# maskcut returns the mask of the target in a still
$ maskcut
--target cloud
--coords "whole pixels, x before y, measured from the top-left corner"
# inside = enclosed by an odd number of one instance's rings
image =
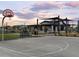
[[[27,19],[31,19],[35,17],[36,16],[35,13],[31,13],[31,12],[24,14],[19,12],[15,14],[20,18]]]
[[[27,25],[31,25],[36,24],[36,19],[38,18],[34,18],[27,20],[29,19],[24,19],[20,18],[16,15],[10,19],[7,17],[6,16],[4,24],[5,26],[7,22],[7,25],[11,26],[16,25],[25,25],[23,24]],[[2,19],[1,17],[0,19],[0,27],[2,23],[1,24]],[[0,15],[2,17],[1,14]]]
[[[8,25],[13,25],[11,26],[16,25],[25,25],[23,24],[28,25],[36,24],[36,18],[33,18],[28,20],[19,18],[19,17],[16,16],[14,17],[9,21],[7,20],[8,21]]]
[[[0,10],[0,14],[2,14],[3,10]]]
[[[79,12],[77,11],[70,11],[68,12],[67,13],[67,14],[74,15],[79,14]]]
[[[17,12],[19,12],[23,14],[29,13],[33,12],[30,10],[30,6],[29,8],[25,7],[24,7]]]
[[[73,1],[65,3],[65,6],[72,7],[79,7],[79,2],[77,1]]]
[[[46,2],[40,3],[40,2],[33,5],[32,6],[31,10],[34,11],[38,11],[45,10],[58,9],[60,8],[58,4]]]
[[[40,12],[36,15],[40,18],[46,18],[50,17],[59,16],[57,14],[53,13],[40,13]]]
[[[36,13],[38,12],[31,13],[33,12],[24,13],[26,14],[22,13],[19,12],[15,14],[17,15],[17,16],[22,19],[29,20],[35,18],[41,18],[48,17],[57,16],[57,14],[48,12],[40,12]]]
[[[68,10],[68,11],[64,9],[65,6],[72,7],[70,6],[76,7],[74,6],[78,6],[79,3],[77,2],[37,2],[32,5],[30,6],[32,7],[26,8],[28,7],[23,7],[19,12],[15,13],[18,17],[24,19],[29,19],[27,20],[34,18],[38,17],[36,18],[41,17],[50,17],[54,16],[63,15],[64,13],[68,14],[73,15],[71,14],[76,14],[78,12],[76,12],[72,10],[73,11]],[[63,11],[62,9],[63,7]],[[77,3],[77,4],[76,5],[76,3]],[[54,10],[53,11],[53,9],[54,9]],[[66,12],[67,12],[68,13],[66,13]]]
[[[20,18],[25,19],[31,19],[35,17],[36,17],[36,13],[31,11],[30,8],[29,6],[29,8],[25,7],[24,7],[17,12],[14,13]]]

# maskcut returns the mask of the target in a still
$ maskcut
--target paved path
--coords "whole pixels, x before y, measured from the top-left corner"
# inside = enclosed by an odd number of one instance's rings
[[[0,56],[3,57],[79,57],[79,39],[77,36],[76,38],[72,37],[64,37],[58,36],[60,37],[56,36],[44,36],[46,37],[41,37],[31,38],[27,38],[15,40],[1,41],[0,42]]]

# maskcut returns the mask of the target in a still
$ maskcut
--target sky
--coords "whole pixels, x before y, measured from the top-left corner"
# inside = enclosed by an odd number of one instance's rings
[[[68,19],[75,20],[79,20],[79,1],[0,1],[0,26],[1,24],[1,23],[3,16],[2,14],[3,10],[7,9],[11,9],[14,13],[14,17],[11,17],[11,19],[7,17],[5,20],[4,24],[7,25],[5,24],[13,26],[14,25],[22,25],[26,24],[27,25],[36,24],[36,19],[38,18],[39,19],[39,23],[42,21],[41,18],[55,17],[59,15],[60,15],[60,18],[64,18],[63,19],[67,17]],[[76,21],[73,21],[73,23],[76,23]]]

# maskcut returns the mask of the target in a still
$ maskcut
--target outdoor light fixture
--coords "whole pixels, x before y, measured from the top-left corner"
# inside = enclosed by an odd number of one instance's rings
[[[2,14],[3,14],[4,18],[3,16],[2,23],[2,40],[4,40],[4,19],[7,17],[13,17],[14,15],[13,11],[9,9],[5,9]]]

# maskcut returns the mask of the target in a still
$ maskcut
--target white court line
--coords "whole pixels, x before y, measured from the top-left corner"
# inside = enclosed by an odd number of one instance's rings
[[[8,48],[2,47],[0,47],[1,49],[5,49],[7,51],[11,51],[11,53],[14,52],[13,54],[15,55],[19,55],[20,54],[25,56],[28,56],[28,54],[26,55],[26,53],[21,52],[13,50]],[[46,54],[42,55],[43,56],[50,54],[54,53],[52,54],[59,52],[63,50],[63,49],[63,48],[56,45],[57,48],[58,46],[59,50],[57,51]],[[29,51],[36,50],[34,49],[30,49],[32,50],[25,50],[28,52]],[[69,46],[68,43],[67,45],[64,49],[65,49]],[[40,49],[44,47],[39,47],[41,48],[35,48],[38,49]],[[30,54],[29,56],[31,56]]]
[[[32,48],[34,49],[24,50],[20,50],[23,51],[28,51],[26,52],[38,49],[45,48],[46,47],[47,49],[47,45],[43,47],[34,48],[36,49]],[[62,48],[56,45],[54,46],[60,48]]]
[[[1,49],[5,49],[5,51],[10,51],[11,53],[14,52],[13,55],[18,55],[20,54],[26,56],[26,53],[24,53],[17,51],[10,49],[4,47],[0,47]],[[15,54],[15,53],[16,53],[17,54]]]
[[[19,51],[16,51],[8,48],[2,47],[0,47],[1,49],[5,49],[5,51],[10,51],[15,53],[12,54],[16,55],[20,55],[19,54],[26,56],[28,56],[28,54],[26,55],[27,54]],[[52,54],[60,52],[68,48],[69,47],[69,43],[67,42],[63,42],[67,45],[63,48],[58,46],[58,48],[61,48],[59,50],[52,52],[42,55],[43,56],[45,56],[49,54]],[[36,48],[38,49],[42,48],[41,46],[40,48]],[[31,56],[30,54],[29,56]],[[57,45],[56,44],[56,46],[57,46]],[[32,49],[31,48],[31,50],[32,50]]]
[[[48,53],[41,56],[39,57],[43,57],[50,54],[54,54],[62,51],[68,48],[69,47],[69,43],[65,42],[66,44],[65,48],[61,48],[60,50],[53,52]]]
[[[2,47],[0,47],[0,48],[5,50],[6,51],[11,51],[8,53],[11,53],[14,55],[19,55],[20,54],[25,56],[30,56],[32,56],[27,54],[27,55],[26,54],[26,53],[21,52],[13,50],[8,48]],[[39,49],[44,48],[42,47],[38,48],[36,49]],[[62,47],[56,46],[60,49]],[[33,51],[31,50],[33,49],[29,50],[26,52],[31,51]],[[34,48],[33,50],[35,50]],[[13,53],[11,52],[15,52]]]

